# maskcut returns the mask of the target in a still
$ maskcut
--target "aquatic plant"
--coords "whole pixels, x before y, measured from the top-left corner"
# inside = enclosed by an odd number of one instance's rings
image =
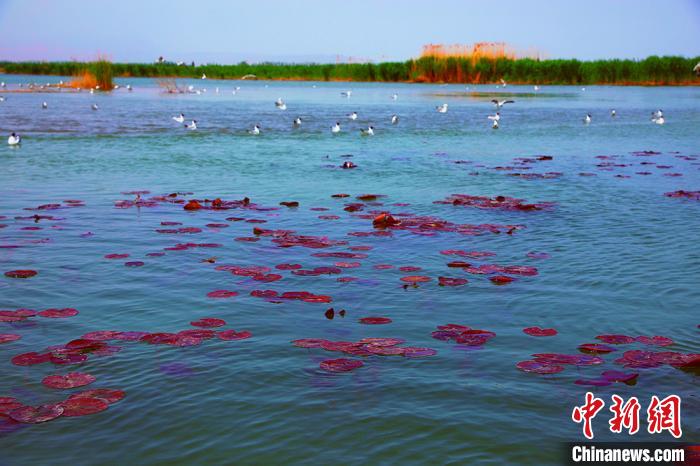
[[[482,53],[466,56],[432,54],[401,62],[367,63],[306,64],[266,63],[250,64],[246,62],[228,65],[213,64],[196,66],[180,65],[173,63],[111,63],[106,60],[100,60],[91,64],[76,62],[0,62],[0,69],[9,74],[38,74],[72,76],[82,75],[86,70],[93,74],[102,89],[111,89],[111,76],[126,77],[197,78],[205,74],[211,79],[238,79],[253,74],[259,79],[278,80],[417,82],[474,83],[479,84],[507,82],[514,84],[555,84],[572,85],[595,84],[628,85],[667,85],[700,84],[700,78],[692,71],[700,57],[689,58],[677,56],[652,56],[642,60],[620,59],[585,61],[574,59],[542,59],[535,57],[514,57],[505,51],[501,53]]]

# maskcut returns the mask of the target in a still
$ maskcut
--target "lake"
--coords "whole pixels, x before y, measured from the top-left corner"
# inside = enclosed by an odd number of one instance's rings
[[[0,134],[21,133],[22,147],[0,146],[0,272],[30,269],[39,273],[28,279],[0,276],[0,309],[76,308],[80,313],[67,318],[23,317],[0,323],[0,334],[21,335],[21,339],[0,344],[0,394],[26,405],[54,404],[83,389],[123,389],[125,397],[99,413],[25,425],[0,414],[0,465],[59,464],[353,464],[561,464],[567,459],[563,444],[586,440],[570,415],[589,390],[608,403],[594,421],[595,440],[670,441],[670,433],[647,434],[645,410],[651,396],[681,396],[683,441],[700,443],[700,385],[697,374],[665,363],[653,368],[614,361],[630,350],[700,353],[700,201],[663,194],[700,190],[700,90],[696,87],[562,87],[442,85],[179,80],[180,87],[191,85],[201,93],[165,94],[153,79],[116,79],[121,88],[111,93],[0,93]],[[180,333],[201,318],[224,319],[232,341],[204,331],[162,345],[128,340],[143,334],[123,334],[77,353],[88,356],[27,366],[12,364],[14,356],[65,344],[93,331]],[[642,429],[633,437],[608,431],[610,395],[636,396],[642,405]],[[582,356],[553,374],[526,373],[515,366],[543,352]],[[97,379],[86,387],[58,390],[41,384],[44,376],[85,372]],[[611,370],[639,374],[635,384],[579,385]],[[338,358],[358,359],[363,365],[345,373],[322,370],[321,361]],[[58,82],[58,77],[0,75],[11,91],[28,82]],[[501,109],[500,129],[491,130],[492,98],[515,100]],[[606,344],[612,352],[591,357],[576,349],[583,343]],[[400,225],[374,229],[373,217],[388,211]],[[522,332],[532,326],[556,329],[557,335],[537,337]],[[406,343],[348,344],[366,338],[400,338]],[[192,132],[171,119],[180,112],[199,126]],[[326,348],[294,346],[298,339],[322,339]],[[598,335],[632,336],[633,342],[609,344]],[[447,323],[484,331],[463,333],[464,328],[431,335]],[[359,322],[364,317],[387,317],[392,322],[375,326]],[[652,124],[650,113],[662,108],[667,124]],[[640,335],[672,338],[670,347],[656,344]],[[184,210],[189,200],[198,199],[203,209]],[[342,132],[332,136],[329,126],[340,121]],[[279,96],[288,104],[285,112],[274,107]],[[442,103],[449,103],[448,113],[435,112]],[[376,135],[359,135],[370,124]],[[222,199],[221,209],[204,200]],[[261,135],[247,134],[258,123]],[[358,167],[340,169],[346,160]],[[301,128],[291,125],[301,115]]]

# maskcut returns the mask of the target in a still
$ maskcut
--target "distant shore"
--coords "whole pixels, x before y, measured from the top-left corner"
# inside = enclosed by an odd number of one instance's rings
[[[652,56],[642,60],[609,60],[581,61],[573,59],[538,60],[529,58],[514,59],[504,58],[483,58],[426,56],[402,62],[369,63],[305,64],[264,63],[254,64],[243,63],[228,65],[185,65],[166,62],[160,63],[111,63],[113,77],[143,77],[169,79],[184,78],[200,78],[204,75],[211,79],[247,79],[304,81],[430,83],[475,84],[498,84],[502,83],[534,85],[615,85],[665,86],[689,86],[700,85],[700,77],[693,72],[693,68],[700,62],[700,57],[691,58],[671,56],[663,57]],[[90,62],[20,62],[0,61],[0,73],[12,74],[77,76],[90,66]]]

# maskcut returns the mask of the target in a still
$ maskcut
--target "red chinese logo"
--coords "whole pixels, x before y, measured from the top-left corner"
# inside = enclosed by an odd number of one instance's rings
[[[648,430],[649,434],[660,433],[665,430],[669,431],[675,438],[680,438],[682,434],[680,419],[680,410],[681,400],[679,396],[675,395],[670,395],[662,400],[656,396],[652,396],[650,404],[647,410]]]
[[[603,407],[604,407],[605,403],[602,399],[595,397],[592,392],[587,392],[585,397],[586,401],[584,405],[574,407],[572,414],[572,420],[577,423],[583,422],[583,432],[585,437],[589,439],[593,439],[592,420]]]
[[[653,395],[647,409],[647,431],[651,434],[661,433],[667,431],[676,438],[680,438],[682,434],[681,421],[681,398],[676,395],[670,395],[662,400]],[[608,421],[610,431],[614,433],[622,433],[625,428],[630,436],[636,434],[640,428],[639,416],[641,407],[637,397],[631,397],[625,402],[623,398],[617,395],[611,395],[612,403],[609,409],[613,413],[613,417]],[[605,406],[605,402],[601,399],[594,396],[592,392],[586,392],[585,403],[580,406],[575,406],[571,415],[572,420],[577,423],[583,423],[582,427],[584,436],[588,439],[594,439],[592,422],[595,417]]]

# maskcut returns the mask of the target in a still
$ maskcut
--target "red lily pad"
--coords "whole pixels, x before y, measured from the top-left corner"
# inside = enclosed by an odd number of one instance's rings
[[[386,347],[395,346],[401,344],[405,342],[405,340],[398,338],[392,338],[370,337],[366,337],[358,342],[368,345]]]
[[[53,309],[47,309],[38,313],[39,316],[47,318],[66,318],[78,315],[79,311],[73,308]]]
[[[99,398],[89,397],[74,397],[62,402],[59,404],[63,409],[63,416],[68,417],[76,417],[94,414],[105,410],[109,407],[109,403]]]
[[[294,264],[282,263],[284,264],[279,264],[275,266],[276,269],[281,270],[294,270],[303,268],[301,264]]]
[[[96,398],[102,400],[111,405],[123,399],[126,393],[122,390],[99,388],[97,389],[86,390],[72,395],[68,399],[85,398]]]
[[[490,277],[489,280],[495,284],[498,285],[502,285],[510,283],[514,281],[515,280],[514,278],[503,275],[495,275],[497,276]]]
[[[348,372],[354,370],[363,366],[364,364],[362,361],[358,360],[343,358],[336,359],[323,360],[320,364],[320,368],[326,371],[331,372]]]
[[[75,372],[64,375],[53,375],[45,377],[42,381],[42,384],[50,388],[57,389],[67,389],[79,387],[91,384],[97,379],[90,374]]]
[[[20,366],[27,366],[45,363],[51,360],[51,353],[42,353],[30,352],[22,354],[16,356],[11,359],[12,364]]]
[[[468,283],[468,279],[458,278],[454,278],[439,276],[441,277],[438,277],[439,282],[439,286],[460,286]]]
[[[416,275],[412,275],[414,276],[409,276],[401,277],[400,280],[408,283],[412,283],[427,282],[431,280],[431,278],[426,276]]]
[[[614,334],[606,334],[602,335],[599,335],[594,338],[598,339],[609,344],[629,344],[634,342],[635,338],[626,335]]]
[[[146,264],[142,261],[130,261],[124,263],[124,266],[129,267],[140,267]]]
[[[55,419],[63,414],[64,408],[58,405],[42,405],[37,407],[29,406],[24,406],[9,412],[9,417],[18,422],[32,424],[42,423]]]
[[[376,270],[384,270],[393,269],[394,267],[393,265],[387,264],[378,264],[373,267]]]
[[[252,337],[252,333],[248,331],[237,332],[234,330],[227,330],[223,331],[219,331],[217,335],[220,340],[230,341],[246,339]]]
[[[606,354],[612,352],[617,351],[615,348],[604,344],[594,343],[588,343],[586,344],[582,344],[578,346],[579,351],[590,354]]]
[[[366,317],[359,319],[359,322],[363,324],[374,325],[390,324],[393,321],[389,318],[385,317]]]
[[[238,292],[227,290],[216,290],[208,293],[207,292],[207,297],[212,298],[229,298],[234,297],[238,295]]]
[[[14,341],[21,339],[21,336],[16,334],[0,334],[0,344],[2,344]]]
[[[621,382],[630,385],[635,383],[639,375],[638,373],[627,373],[619,371],[611,370],[609,371],[605,371],[601,374],[602,378],[603,378],[612,382]]]
[[[636,338],[636,341],[642,343],[646,345],[665,346],[669,346],[674,344],[673,340],[667,337],[659,336],[651,336],[653,337],[645,336],[640,336]]]
[[[328,340],[320,339],[307,338],[305,339],[301,339],[293,340],[292,342],[295,346],[305,348],[320,348],[324,342],[328,342]]]
[[[558,332],[552,328],[544,329],[534,326],[536,327],[530,327],[523,329],[523,332],[527,334],[532,336],[541,337],[552,336],[557,335]]]
[[[198,327],[207,328],[211,328],[220,327],[226,325],[226,323],[224,320],[216,318],[203,318],[196,321],[190,322],[190,325]]]
[[[422,268],[421,267],[413,266],[401,266],[403,267],[399,267],[399,270],[403,272],[416,272],[422,270]]]
[[[403,356],[409,358],[416,358],[432,356],[438,353],[437,351],[431,348],[423,347],[403,347]]]
[[[113,254],[108,254],[103,257],[106,259],[122,259],[130,257],[130,254],[122,253],[124,254],[116,253],[111,253]]]
[[[4,275],[10,278],[30,278],[36,276],[38,272],[37,272],[33,270],[26,269],[24,270],[16,270],[5,272]]]
[[[539,362],[532,360],[525,361],[517,362],[516,367],[522,371],[531,373],[544,374],[553,374],[561,372],[565,369],[563,366]]]

